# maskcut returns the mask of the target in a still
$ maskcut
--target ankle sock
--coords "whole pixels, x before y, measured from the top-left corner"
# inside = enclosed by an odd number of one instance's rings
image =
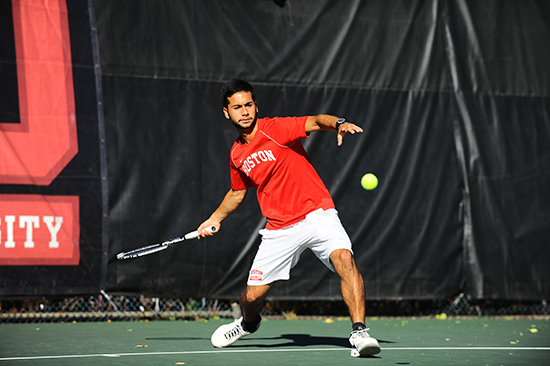
[[[353,329],[353,331],[359,331],[365,329],[366,329],[366,327],[364,323],[358,322],[356,323],[354,323],[352,327]]]
[[[243,318],[243,320],[242,323],[241,323],[244,330],[250,333],[254,333],[259,327],[259,325],[261,321],[261,316],[259,315],[257,315],[255,319],[253,321],[249,322],[245,322]]]

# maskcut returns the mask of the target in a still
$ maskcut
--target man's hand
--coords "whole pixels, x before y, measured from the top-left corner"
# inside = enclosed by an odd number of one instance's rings
[[[208,219],[199,226],[197,230],[199,234],[199,235],[198,239],[206,237],[215,235],[220,229],[221,225],[221,223]],[[213,226],[217,229],[213,232],[207,229]]]
[[[339,118],[335,116],[329,115],[321,114],[314,116],[309,116],[306,122],[305,129],[307,134],[312,132],[321,130],[330,131],[337,129],[337,140],[338,146],[342,145],[344,136],[348,133],[354,134],[363,132],[362,128],[352,123],[346,121],[337,127],[336,123]]]
[[[354,124],[349,122],[344,123],[338,127],[337,140],[338,146],[342,146],[344,136],[348,133],[354,134],[357,133],[362,133],[363,129],[360,127]]]

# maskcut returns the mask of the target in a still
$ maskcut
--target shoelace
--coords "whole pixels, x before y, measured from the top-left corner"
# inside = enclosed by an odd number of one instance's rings
[[[243,332],[241,327],[239,326],[241,325],[237,325],[237,326],[224,334],[225,338],[228,339],[228,340],[238,336]]]
[[[370,329],[371,328],[368,328],[360,330],[354,331],[353,330],[352,335],[353,335],[357,337],[361,337],[366,338],[371,336],[369,335],[368,332]]]

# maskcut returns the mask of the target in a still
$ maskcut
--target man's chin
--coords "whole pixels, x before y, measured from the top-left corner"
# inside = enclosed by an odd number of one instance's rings
[[[240,131],[246,131],[254,128],[256,121],[252,121],[252,122],[247,123],[243,125],[238,123],[234,124],[235,127]]]

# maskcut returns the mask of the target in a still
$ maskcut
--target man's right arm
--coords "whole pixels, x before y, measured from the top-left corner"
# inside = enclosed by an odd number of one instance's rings
[[[218,232],[220,228],[222,221],[229,216],[235,212],[240,206],[244,200],[247,193],[247,189],[237,191],[230,189],[225,196],[223,200],[219,206],[212,214],[209,219],[203,222],[197,229],[199,233],[199,238],[214,235],[208,231],[203,229],[211,226],[215,226]]]

